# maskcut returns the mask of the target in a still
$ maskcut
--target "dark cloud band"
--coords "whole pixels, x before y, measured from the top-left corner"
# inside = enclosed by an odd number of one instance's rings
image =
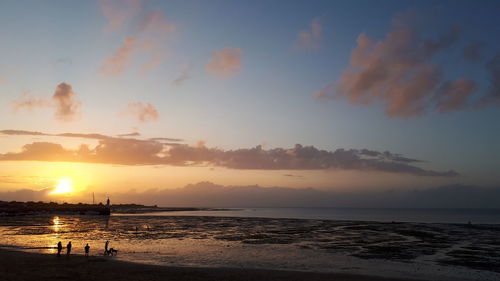
[[[305,146],[298,144],[291,148],[284,148],[264,149],[260,146],[231,150],[224,150],[217,148],[209,148],[204,145],[190,146],[185,144],[165,142],[165,140],[174,141],[179,139],[157,138],[143,140],[131,138],[116,138],[98,134],[80,134],[70,133],[50,135],[38,132],[30,132],[35,135],[90,138],[98,140],[98,144],[94,148],[83,143],[78,149],[72,150],[66,149],[60,144],[48,142],[36,142],[24,145],[20,152],[0,154],[0,161],[19,161],[23,160],[80,162],[131,165],[162,165],[185,166],[217,166],[231,169],[254,170],[323,170],[334,169],[399,173],[404,173],[419,176],[430,176],[449,177],[459,175],[453,171],[441,172],[424,169],[414,165],[422,161],[386,151],[382,152],[364,149],[360,150],[352,149],[338,149],[334,151],[321,150],[313,146]],[[29,131],[5,130],[0,132],[5,134],[30,135]]]

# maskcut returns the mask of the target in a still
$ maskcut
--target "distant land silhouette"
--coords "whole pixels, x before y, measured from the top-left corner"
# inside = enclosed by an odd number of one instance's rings
[[[151,212],[174,211],[188,211],[211,210],[216,210],[218,209],[196,208],[162,208],[155,205],[153,206],[148,206],[137,204],[118,204],[110,205],[110,208],[101,203],[95,204],[88,204],[80,203],[74,204],[68,203],[44,202],[40,201],[36,202],[32,201],[23,202],[15,201],[0,201],[0,216],[5,215],[9,216],[14,215],[52,214],[68,214],[91,215],[109,215],[112,213],[144,213]]]

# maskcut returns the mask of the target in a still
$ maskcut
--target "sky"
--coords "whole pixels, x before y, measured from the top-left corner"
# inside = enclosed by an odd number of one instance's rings
[[[7,1],[0,2],[0,142],[0,196],[12,200],[27,198],[60,201],[88,201],[93,191],[103,198],[115,195],[123,201],[133,201],[136,193],[153,195],[160,190],[181,189],[194,185],[242,188],[249,186],[312,189],[323,192],[367,194],[390,191],[404,192],[450,186],[495,188],[500,186],[500,23],[497,15],[500,5],[497,1],[196,1],[101,0],[97,1]]]

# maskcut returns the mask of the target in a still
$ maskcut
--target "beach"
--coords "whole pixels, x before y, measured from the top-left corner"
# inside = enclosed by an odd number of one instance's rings
[[[364,281],[408,281],[417,279],[388,278],[364,275],[291,271],[254,269],[233,268],[173,267],[142,264],[118,261],[111,257],[100,257],[96,256],[88,257],[77,255],[56,257],[56,255],[30,253],[0,249],[0,276],[3,281],[32,280],[113,280],[129,281],[148,280],[152,281],[161,280],[192,281],[223,281],[272,280],[276,281],[283,280],[289,281],[298,280],[318,281],[325,280]]]
[[[500,281],[500,0],[466,1],[364,0],[254,0],[82,0],[78,1],[0,0],[0,145],[0,281],[62,280],[183,281]]]
[[[175,274],[175,280],[247,280],[305,280],[379,280],[372,277],[368,279],[345,279],[378,276],[384,280],[485,281],[500,281],[500,225],[356,221],[278,218],[194,216],[178,216],[172,214],[140,215],[135,214],[104,217],[99,216],[49,215],[3,217],[0,221],[0,246],[4,270],[9,278],[28,274],[19,280],[30,280],[29,274],[44,276],[49,279],[69,278],[71,272],[86,280],[93,280],[109,273],[120,274],[136,268],[127,277],[144,272],[152,277],[131,280],[157,280],[154,274]],[[60,240],[64,248],[70,240],[73,246],[70,258],[57,258],[55,246]],[[119,250],[115,257],[103,256],[105,241],[110,241],[109,247]],[[84,245],[90,244],[90,258],[84,258]],[[189,272],[195,272],[200,279],[181,279],[193,278]],[[302,272],[292,274],[294,279],[287,277],[286,272]],[[128,280],[116,275],[117,280]]]

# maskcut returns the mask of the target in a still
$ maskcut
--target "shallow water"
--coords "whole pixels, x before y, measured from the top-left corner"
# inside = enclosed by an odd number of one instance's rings
[[[83,254],[83,246],[89,242],[92,255],[102,255],[105,240],[111,241],[110,247],[120,250],[116,259],[153,264],[184,266],[193,266],[265,268],[316,271],[336,271],[372,274],[392,276],[419,277],[428,273],[436,280],[500,280],[500,225],[399,223],[348,221],[263,218],[247,217],[177,216],[170,212],[169,216],[155,215],[124,215],[107,217],[93,216],[44,216],[0,217],[0,245],[36,252],[55,253],[55,245],[61,240],[65,246],[68,241],[72,241],[74,254]]]
[[[466,223],[471,222],[479,224],[500,224],[500,209],[433,209],[371,208],[243,208],[241,209],[233,209],[210,211],[211,210],[194,211],[162,212],[143,214],[149,216],[212,216],[237,217],[287,218],[308,219],[335,220],[371,221],[388,222],[396,221],[401,222],[443,223]]]

